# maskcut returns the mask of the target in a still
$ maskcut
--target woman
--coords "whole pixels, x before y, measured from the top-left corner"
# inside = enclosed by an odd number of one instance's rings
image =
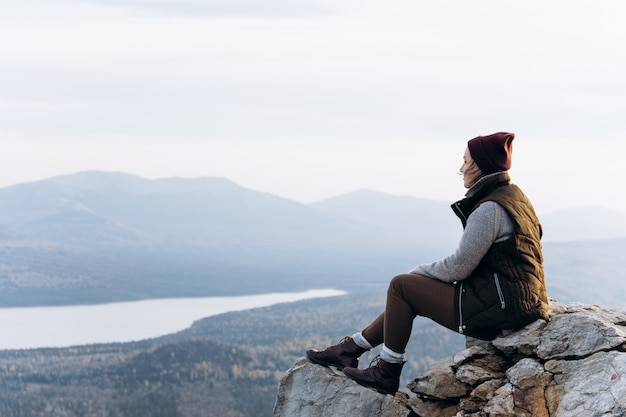
[[[380,393],[393,394],[398,390],[400,376],[404,362],[404,353],[411,333],[413,319],[417,316],[427,317],[448,328],[460,333],[485,340],[491,340],[504,329],[519,328],[535,320],[548,318],[548,304],[542,264],[543,258],[540,240],[542,230],[531,203],[519,188],[510,182],[508,171],[511,164],[513,133],[501,132],[486,136],[479,136],[468,141],[460,170],[467,190],[465,198],[452,205],[452,209],[462,222],[464,231],[458,247],[453,254],[437,262],[419,265],[409,273],[394,277],[389,284],[385,311],[363,330],[322,351],[308,349],[307,356],[314,363],[335,366],[359,384],[377,389]],[[363,370],[358,369],[358,359],[361,354],[383,343],[378,362]]]

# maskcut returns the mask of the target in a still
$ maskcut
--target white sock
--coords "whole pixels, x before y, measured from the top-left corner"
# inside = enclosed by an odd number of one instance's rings
[[[358,346],[365,349],[369,350],[373,348],[373,347],[363,336],[361,332],[359,332],[352,335],[352,338],[357,345]]]
[[[380,355],[380,358],[386,362],[391,363],[403,363],[404,359],[404,354],[395,352],[390,349],[385,345],[383,345]]]

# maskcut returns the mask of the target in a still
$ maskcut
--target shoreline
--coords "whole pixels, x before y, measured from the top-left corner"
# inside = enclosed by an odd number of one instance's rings
[[[224,313],[269,306],[280,303],[300,301],[308,299],[345,295],[346,291],[331,289],[318,289],[299,292],[273,293],[242,296],[157,299],[90,305],[69,306],[0,308],[0,334],[6,335],[0,339],[0,350],[55,348],[104,343],[120,343],[137,341],[162,336],[189,328],[196,320]]]

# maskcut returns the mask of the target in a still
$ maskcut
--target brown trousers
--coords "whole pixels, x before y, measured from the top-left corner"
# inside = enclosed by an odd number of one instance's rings
[[[412,274],[403,274],[395,277],[390,282],[387,293],[385,311],[363,330],[362,334],[373,347],[383,343],[394,352],[404,353],[412,331],[413,321],[416,316],[427,317],[448,328],[454,330],[456,326],[454,314],[454,295],[455,285],[420,275]]]

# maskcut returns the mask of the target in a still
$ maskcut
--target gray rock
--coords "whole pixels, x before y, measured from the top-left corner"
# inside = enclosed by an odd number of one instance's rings
[[[626,416],[626,353],[615,351],[610,352],[599,352],[587,358],[573,361],[561,360],[552,360],[545,364],[546,371],[554,374],[554,379],[556,383],[551,394],[554,399],[551,406],[551,415],[562,417],[607,416]]]
[[[291,367],[284,375],[281,380],[273,415],[275,417],[316,417],[341,416],[368,417],[372,416],[385,417],[406,417],[411,413],[401,392],[395,396],[380,394],[374,390],[360,386],[340,372],[335,371],[329,367],[313,364],[304,358]]]
[[[327,368],[301,361],[288,371],[282,379],[274,417],[361,416],[407,416],[408,406],[416,416],[445,417],[626,417],[626,313],[579,304],[563,305],[552,302],[550,321],[539,320],[521,329],[506,332],[491,343],[468,338],[466,349],[440,361],[406,386],[416,395],[408,399],[399,394],[395,396],[381,395],[372,390],[361,387],[342,375]]]
[[[515,412],[513,392],[514,392],[513,387],[509,382],[496,390],[492,398],[482,410],[490,417],[510,417],[514,416],[516,417],[522,415]]]
[[[454,417],[461,409],[459,405],[454,403],[443,401],[428,401],[418,397],[409,399],[409,404],[414,413],[418,416],[439,417]]]
[[[498,337],[492,342],[493,346],[509,357],[514,358],[521,358],[536,355],[536,352],[541,342],[541,335],[548,323],[542,320],[537,320],[521,330],[511,333],[506,336]]]
[[[511,384],[515,387],[521,389],[527,389],[535,387],[546,388],[552,380],[552,374],[546,372],[543,365],[537,360],[526,358],[518,362],[506,372],[506,375]]]
[[[572,313],[553,316],[541,334],[541,341],[537,349],[537,356],[543,359],[570,358],[580,358],[588,356],[598,351],[614,349],[626,342],[626,328],[624,324],[626,320],[626,315],[614,311],[602,310],[597,307],[588,307]]]
[[[465,350],[435,365],[428,370],[421,376],[411,382],[406,386],[413,392],[423,396],[439,400],[444,400],[460,398],[470,393],[472,389],[470,385],[456,378],[456,371],[460,365],[467,362],[472,355],[478,352],[482,352],[482,349],[473,347]]]

